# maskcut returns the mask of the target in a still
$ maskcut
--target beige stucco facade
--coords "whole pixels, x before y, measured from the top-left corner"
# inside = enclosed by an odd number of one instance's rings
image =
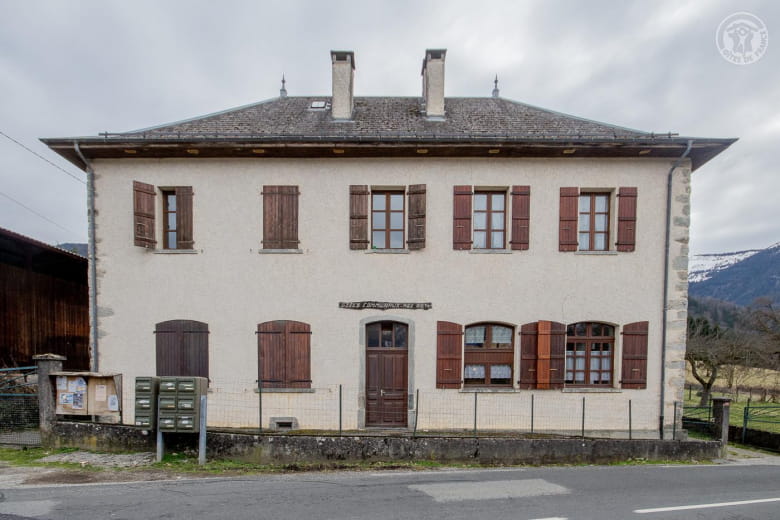
[[[255,333],[258,322],[294,320],[311,324],[311,391],[263,393],[263,427],[274,416],[294,416],[302,429],[337,429],[340,385],[344,429],[364,427],[365,323],[388,318],[410,324],[409,366],[410,426],[414,422],[416,390],[420,390],[418,429],[471,429],[476,397],[479,428],[528,430],[532,405],[536,431],[579,431],[585,397],[585,430],[620,436],[628,429],[630,400],[634,435],[657,436],[663,383],[665,426],[672,429],[674,401],[682,400],[687,284],[688,205],[690,165],[686,162],[673,173],[670,254],[665,252],[667,176],[673,161],[664,159],[389,158],[385,159],[211,159],[194,157],[190,159],[117,159],[95,161],[98,338],[100,370],[124,374],[124,422],[133,423],[133,378],[155,374],[155,323],[176,319],[196,320],[209,324],[209,424],[215,426],[258,427],[258,351]],[[613,389],[487,390],[436,389],[437,320],[467,324],[486,321],[510,324],[515,328],[514,376],[519,375],[519,327],[539,319],[561,322],[599,321],[616,325]],[[394,254],[349,250],[349,187],[353,183],[385,188],[427,185],[426,248]],[[480,252],[452,250],[454,185],[508,189],[513,185],[530,185],[530,245],[527,251]],[[175,253],[144,249],[133,245],[133,180],[160,187],[193,186],[193,252]],[[612,193],[610,252],[597,253],[558,251],[559,188],[567,186]],[[298,185],[300,251],[293,253],[262,253],[262,185]],[[620,389],[621,326],[636,321],[649,321],[647,389]],[[618,187],[637,187],[636,251],[615,252]],[[339,308],[339,301],[431,302],[431,310],[356,310]],[[662,384],[662,329],[667,319],[666,373]],[[664,266],[669,265],[667,317],[663,297]],[[159,195],[157,226],[161,223]]]

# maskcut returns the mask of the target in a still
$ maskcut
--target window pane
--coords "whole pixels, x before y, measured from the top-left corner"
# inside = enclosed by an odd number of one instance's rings
[[[491,213],[491,228],[494,230],[504,230],[504,213]]]
[[[590,211],[590,196],[588,195],[581,195],[579,198],[579,211],[582,212],[586,212],[586,213]]]
[[[606,250],[606,234],[602,233],[596,233],[594,236],[595,241],[594,244],[594,249],[599,251]]]
[[[386,229],[386,212],[373,212],[373,229]]]
[[[386,198],[384,193],[379,193],[377,194],[373,194],[372,199],[373,197],[373,209],[378,210],[386,210]]]
[[[370,348],[374,348],[379,347],[380,333],[380,327],[378,323],[367,325],[367,346]]]
[[[585,361],[584,357],[577,357],[575,360],[575,368],[578,370],[584,370],[585,368]]]
[[[474,219],[474,229],[487,229],[487,214],[483,212],[481,213],[475,213],[473,217]]]
[[[585,343],[576,343],[576,351],[579,352],[585,352]]]
[[[376,231],[372,233],[372,246],[379,249],[383,249],[386,248],[385,239],[385,231]]]
[[[607,231],[607,214],[596,214],[595,217],[595,231],[601,231],[603,232]]]
[[[479,379],[484,380],[485,376],[485,365],[465,365],[464,370],[464,377],[467,379]]]
[[[491,365],[490,370],[490,382],[493,384],[511,384],[511,365]]]
[[[593,323],[592,325],[591,323],[591,335],[594,336],[602,336],[602,325],[597,323]]]
[[[176,249],[177,247],[177,233],[175,232],[169,232],[168,235],[168,249]]]
[[[390,229],[403,229],[403,212],[394,212],[390,214]]]
[[[590,384],[597,384],[599,381],[599,374],[597,373],[591,372],[590,375],[590,381],[589,379]]]
[[[491,248],[496,249],[500,249],[504,247],[504,231],[499,231],[497,232],[491,232]]]
[[[592,357],[590,361],[590,367],[591,371],[596,371],[600,369],[600,359],[597,357]]]
[[[407,348],[407,326],[403,324],[398,323],[394,324],[395,344],[396,348]]]
[[[570,371],[574,369],[574,358],[570,356],[569,356],[567,357],[566,358],[566,369]]]
[[[508,327],[502,326],[492,326],[492,342],[496,344],[510,344],[512,341],[512,329]]]
[[[606,325],[604,326],[603,327],[604,331],[604,335],[608,337],[614,337],[614,327]]]
[[[586,323],[580,322],[581,323],[576,323],[574,328],[576,337],[577,336],[585,336],[586,334]]]
[[[474,210],[487,210],[487,194],[474,194]]]
[[[403,232],[399,231],[394,231],[390,233],[390,248],[397,249],[403,248]]]
[[[585,380],[585,376],[584,372],[579,372],[575,373],[575,381],[578,383],[583,383]]]
[[[474,248],[478,249],[482,249],[486,248],[486,232],[474,232],[473,244]]]
[[[595,198],[595,212],[606,212],[608,205],[608,195],[597,195]]]
[[[602,361],[601,368],[603,370],[610,370],[611,368],[611,358],[607,357],[603,357],[601,361]]]
[[[486,326],[472,326],[466,328],[465,335],[465,344],[468,346],[483,346],[485,339]]]
[[[504,202],[505,196],[502,192],[497,194],[492,194],[492,201],[491,199],[492,206],[492,210],[496,211],[497,210],[504,210]]]
[[[601,375],[601,383],[604,384],[609,384],[611,380],[611,377],[610,373],[606,372],[602,372]]]
[[[399,193],[400,194],[390,194],[390,210],[403,210],[404,206],[404,195]]]
[[[381,346],[384,347],[389,348],[393,346],[393,332],[392,328],[383,328],[381,332]]]
[[[168,216],[168,231],[172,231],[176,230],[176,214],[174,213],[169,213]]]
[[[585,250],[585,251],[590,249],[590,245],[589,238],[590,240],[590,236],[587,232],[585,233],[581,233],[579,234],[579,238],[578,249],[581,250]]]
[[[167,210],[170,211],[176,211],[176,197],[174,193],[170,193],[166,195],[167,201]]]
[[[590,215],[588,214],[580,214],[579,219],[579,231],[589,231],[590,229]]]

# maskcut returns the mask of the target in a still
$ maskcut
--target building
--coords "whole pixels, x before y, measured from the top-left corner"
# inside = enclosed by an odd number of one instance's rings
[[[478,398],[480,427],[525,430],[535,405],[536,431],[581,430],[580,412],[587,403],[587,430],[607,435],[623,435],[632,406],[634,434],[654,436],[674,426],[674,402],[682,400],[685,344],[690,173],[729,146],[734,139],[704,139],[652,134],[574,117],[499,97],[444,98],[445,50],[427,50],[422,64],[422,97],[354,97],[355,54],[331,51],[333,95],[289,98],[283,86],[278,98],[168,125],[96,137],[43,139],[52,149],[88,172],[94,199],[94,369],[123,372],[125,419],[132,422],[134,376],[200,374],[210,378],[209,425],[250,426],[288,423],[304,428],[335,428],[340,409],[344,428],[419,426],[422,430],[470,428]]]

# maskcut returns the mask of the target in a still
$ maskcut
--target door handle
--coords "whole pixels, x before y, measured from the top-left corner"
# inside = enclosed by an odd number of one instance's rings
[[[380,396],[384,396],[385,395],[385,391],[384,389],[380,389]]]

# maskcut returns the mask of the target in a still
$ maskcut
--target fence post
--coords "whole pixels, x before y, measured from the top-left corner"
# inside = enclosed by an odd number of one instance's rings
[[[63,361],[66,361],[66,357],[54,354],[44,354],[32,356],[37,365],[38,381],[39,419],[42,444],[46,445],[50,444],[50,438],[51,431],[56,420],[56,407],[55,390],[50,375],[51,373],[62,371]]]
[[[343,432],[342,413],[342,386],[343,385],[339,384],[339,436],[342,436]]]
[[[474,436],[476,439],[477,435],[477,412],[478,414],[477,400],[478,392],[475,391],[474,394]]]
[[[419,393],[419,389],[416,390],[415,405],[415,416],[413,434],[413,438],[416,438],[416,433],[418,424],[419,410],[420,406]]]
[[[678,416],[678,402],[674,400],[673,405],[673,431],[672,440],[676,440],[677,439],[676,435]]]
[[[533,434],[534,432],[534,394],[531,394],[531,416],[530,433]]]
[[[583,397],[582,400],[582,420],[581,431],[581,435],[584,440],[585,436],[585,397]]]
[[[749,412],[751,401],[749,397],[747,403],[743,411],[743,426],[741,434],[741,441],[744,445],[746,438],[746,431],[748,426],[749,420]]]
[[[628,416],[629,432],[629,440],[632,440],[632,402],[629,398],[628,405],[628,412],[629,418]]]
[[[263,429],[262,426],[262,381],[258,379],[257,381],[258,385],[258,404],[259,422],[259,426],[258,430],[261,434]]]
[[[714,432],[716,440],[719,440],[721,444],[721,456],[724,457],[727,455],[727,450],[729,431],[729,427],[730,407],[731,399],[729,398],[718,397],[713,399]]]

